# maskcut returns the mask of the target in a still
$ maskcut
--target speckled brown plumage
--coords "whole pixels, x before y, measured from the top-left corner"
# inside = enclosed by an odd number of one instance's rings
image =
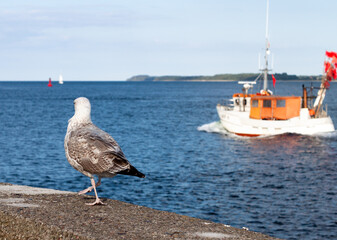
[[[69,156],[80,165],[83,167],[83,170],[92,174],[99,175],[109,176],[113,177],[117,173],[130,168],[130,164],[119,146],[115,140],[109,135],[105,132],[101,130],[91,123],[82,126],[71,132],[67,144]]]
[[[77,99],[74,101],[75,107],[75,114],[69,121],[67,132],[64,144],[66,156],[70,164],[78,171],[91,178],[92,187],[90,187],[80,192],[81,195],[94,189],[95,190],[96,200],[93,204],[102,204],[97,195],[96,189],[96,185],[94,179],[94,175],[98,176],[99,178],[97,185],[100,185],[102,177],[113,177],[117,174],[131,175],[144,178],[145,176],[129,163],[117,142],[107,133],[100,129],[92,123],[90,118],[91,106],[88,99],[82,97]]]

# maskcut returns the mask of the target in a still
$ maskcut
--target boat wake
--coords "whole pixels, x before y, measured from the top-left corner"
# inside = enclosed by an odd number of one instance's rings
[[[336,139],[337,139],[337,130],[336,130],[332,132],[320,133],[315,134],[314,136],[316,136],[320,138]]]
[[[223,126],[220,121],[215,121],[210,123],[202,125],[197,128],[198,131],[201,131],[209,133],[214,133],[233,138],[242,139],[251,139],[251,137],[241,136],[235,134],[227,131]],[[275,135],[267,135],[269,136],[264,136],[254,137],[257,138],[263,138],[273,136]]]
[[[233,135],[225,129],[220,122],[221,121],[215,121],[198,127],[198,131],[203,131],[209,133],[216,133],[226,135]]]

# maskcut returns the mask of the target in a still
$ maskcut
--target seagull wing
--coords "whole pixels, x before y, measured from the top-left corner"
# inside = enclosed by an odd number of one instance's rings
[[[71,132],[70,137],[68,142],[68,146],[69,156],[73,158],[77,163],[83,167],[83,170],[88,172],[92,174],[115,174],[125,170],[130,169],[130,164],[126,158],[120,147],[116,141],[107,133],[92,124],[90,124]]]

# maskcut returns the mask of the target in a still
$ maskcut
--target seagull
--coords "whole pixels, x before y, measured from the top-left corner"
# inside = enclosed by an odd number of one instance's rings
[[[95,202],[86,205],[95,205],[104,204],[98,197],[96,189],[101,183],[101,178],[112,178],[118,174],[136,176],[140,178],[145,178],[145,175],[139,171],[129,163],[117,142],[107,133],[93,124],[91,120],[91,105],[89,100],[84,97],[78,97],[74,102],[75,113],[72,118],[69,119],[67,131],[64,142],[65,153],[68,161],[71,166],[86,176],[90,178],[92,186],[79,192],[80,195],[94,190],[96,199]],[[95,183],[94,175],[98,177],[97,183]]]

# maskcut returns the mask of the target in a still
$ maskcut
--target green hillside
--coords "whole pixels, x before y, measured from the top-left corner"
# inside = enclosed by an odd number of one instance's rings
[[[126,80],[129,81],[253,81],[258,77],[259,73],[241,73],[239,74],[219,74],[211,76],[158,76],[140,75],[134,76]],[[313,81],[320,80],[321,76],[307,76],[289,75],[286,73],[275,73],[274,75],[277,80],[303,81]],[[272,75],[269,75],[270,80]]]

